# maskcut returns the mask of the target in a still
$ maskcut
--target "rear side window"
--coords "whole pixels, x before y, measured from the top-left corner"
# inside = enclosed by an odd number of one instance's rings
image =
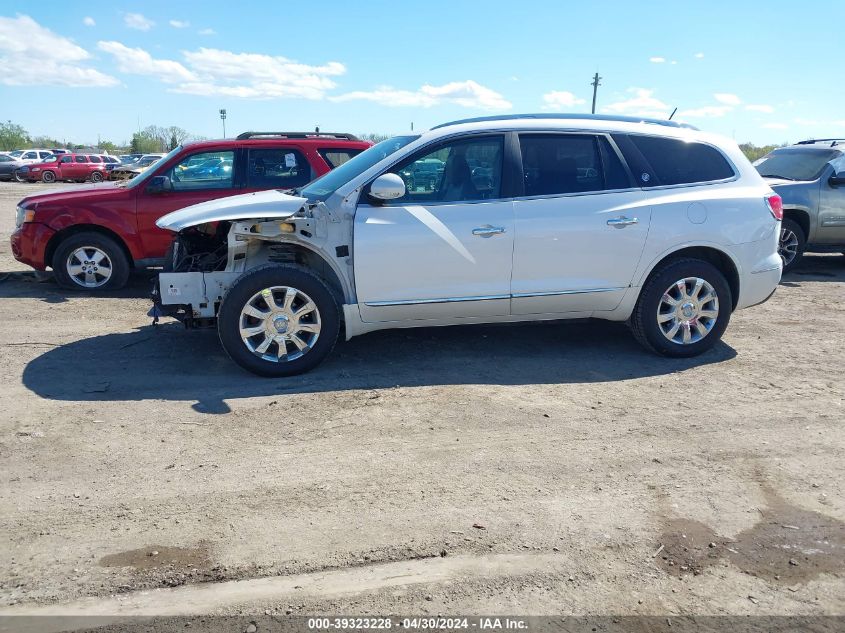
[[[318,151],[323,158],[332,169],[336,168],[343,164],[361,152],[363,150],[353,149],[322,149]]]
[[[629,140],[651,167],[653,177],[642,183],[644,187],[701,183],[726,179],[735,175],[732,167],[718,150],[711,146],[695,142],[689,142],[677,139],[657,137],[630,135]]]
[[[247,177],[247,188],[269,189],[273,188],[286,189],[304,185],[311,181],[314,176],[309,162],[301,152],[291,148],[282,149],[250,149],[248,154]]]
[[[74,159],[70,156],[62,156],[60,160],[60,163],[66,164],[68,163],[72,163]]]
[[[88,162],[85,156],[79,155],[78,154],[75,158],[75,162],[80,163],[86,163]]]
[[[580,193],[627,188],[631,186],[626,170],[616,154],[605,139],[587,135],[523,134],[519,137],[521,147],[525,196],[552,195]]]
[[[90,162],[93,163],[100,163],[103,161],[97,156],[93,156],[93,155],[88,157]]]

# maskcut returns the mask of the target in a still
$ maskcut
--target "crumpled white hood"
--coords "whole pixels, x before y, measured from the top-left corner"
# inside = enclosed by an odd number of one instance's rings
[[[300,210],[307,200],[303,198],[284,194],[276,189],[227,197],[196,204],[168,214],[157,220],[156,225],[160,228],[177,232],[189,227],[211,222],[224,221],[233,221],[257,218],[286,218]]]

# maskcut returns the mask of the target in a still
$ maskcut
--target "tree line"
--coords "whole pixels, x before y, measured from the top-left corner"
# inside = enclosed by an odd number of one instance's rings
[[[107,140],[99,140],[98,143],[82,144],[61,140],[45,135],[31,135],[23,126],[8,121],[0,124],[0,151],[10,151],[16,149],[41,148],[49,149],[58,148],[72,150],[95,148],[99,151],[111,153],[157,153],[170,151],[187,140],[203,140],[200,136],[191,133],[178,126],[167,127],[152,125],[134,133],[130,140],[118,144]]]

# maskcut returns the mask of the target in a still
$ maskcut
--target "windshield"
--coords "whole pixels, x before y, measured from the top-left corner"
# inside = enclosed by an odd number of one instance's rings
[[[773,177],[799,181],[812,181],[819,177],[826,164],[831,160],[842,154],[836,150],[826,150],[798,148],[788,148],[773,151],[752,164],[763,177]]]
[[[135,187],[141,184],[146,180],[153,176],[157,170],[147,169],[147,170],[127,181],[125,186],[131,188]],[[162,158],[158,158],[154,161],[164,164],[177,154],[183,150],[181,145],[175,148]],[[122,185],[122,182],[117,184]]]
[[[302,196],[313,202],[326,200],[335,190],[366,171],[373,166],[420,137],[416,136],[399,136],[383,141],[352,158],[340,166],[312,182],[300,190],[296,190],[297,194]]]

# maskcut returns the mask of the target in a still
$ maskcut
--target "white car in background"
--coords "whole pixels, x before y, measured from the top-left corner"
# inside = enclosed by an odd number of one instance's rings
[[[23,164],[30,164],[42,161],[54,155],[54,154],[51,150],[39,149],[32,149],[28,150],[17,150],[9,153]]]
[[[686,357],[702,353],[718,343],[734,310],[765,302],[778,286],[782,265],[778,250],[782,203],[732,141],[672,122],[585,115],[524,115],[480,118],[444,124],[422,134],[396,137],[376,145],[306,186],[286,193],[272,190],[205,202],[163,216],[156,224],[178,233],[158,282],[156,314],[169,314],[192,326],[216,324],[223,347],[236,362],[259,375],[289,376],[314,368],[332,349],[343,324],[346,338],[379,329],[592,317],[629,323],[637,340],[650,350],[667,356]],[[433,187],[409,187],[405,180],[436,159],[445,164]]]

